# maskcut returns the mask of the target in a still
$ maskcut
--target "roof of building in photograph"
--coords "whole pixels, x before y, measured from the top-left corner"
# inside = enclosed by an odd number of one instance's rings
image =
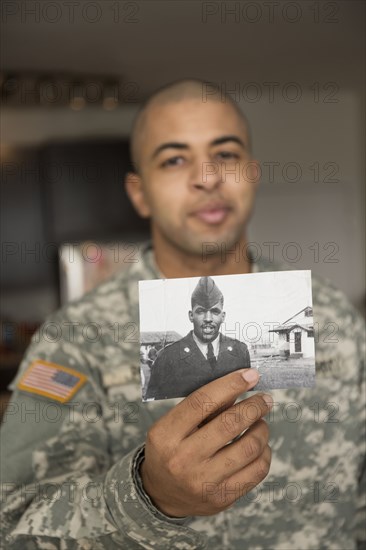
[[[283,325],[285,325],[296,318],[298,322],[300,317],[303,318],[307,319],[311,319],[311,324],[313,321],[312,322],[313,314],[313,308],[309,306],[307,306],[292,316],[290,318],[283,322]]]
[[[281,324],[280,324],[267,332],[273,332],[284,333],[291,332],[293,329],[298,328],[302,329],[308,332],[313,330],[313,307],[307,306],[289,318]]]
[[[308,332],[314,331],[313,330],[313,325],[306,325],[306,326],[298,324],[299,323],[293,323],[295,324],[287,325],[279,325],[273,329],[269,330],[268,332],[288,333],[292,331],[293,329],[298,328],[302,329]]]

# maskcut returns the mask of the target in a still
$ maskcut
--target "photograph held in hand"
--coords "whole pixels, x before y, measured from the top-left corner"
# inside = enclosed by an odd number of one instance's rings
[[[143,401],[183,397],[214,380],[237,370],[253,367],[259,371],[259,381],[255,388],[262,390],[297,387],[312,387],[315,383],[314,327],[310,271],[283,271],[197,278],[167,279],[140,282],[140,348],[142,388]]]

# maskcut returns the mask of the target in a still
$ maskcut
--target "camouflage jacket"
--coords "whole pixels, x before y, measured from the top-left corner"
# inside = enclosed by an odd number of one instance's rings
[[[359,492],[365,440],[364,324],[343,294],[329,284],[313,276],[313,296],[316,348],[317,382],[314,388],[271,391],[275,404],[268,418],[273,456],[269,475],[259,486],[242,498],[230,509],[215,516],[172,519],[159,512],[144,492],[138,473],[146,432],[151,424],[175,404],[177,400],[142,403],[139,374],[138,313],[138,280],[160,277],[151,248],[146,247],[137,262],[80,299],[70,303],[48,318],[35,335],[11,386],[14,392],[4,417],[2,432],[1,489],[3,544],[9,550],[52,549],[196,549],[200,548],[223,549],[355,549],[358,541],[365,539],[365,500]],[[19,380],[37,358],[66,367],[86,381],[66,404],[19,388]],[[253,266],[253,271],[274,271],[279,269],[271,263],[261,261]]]

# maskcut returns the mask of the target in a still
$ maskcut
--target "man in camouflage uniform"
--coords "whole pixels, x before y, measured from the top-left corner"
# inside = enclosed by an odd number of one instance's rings
[[[35,335],[11,387],[14,392],[4,418],[2,430],[2,523],[4,548],[20,550],[147,548],[283,549],[300,550],[325,548],[352,549],[364,547],[364,497],[360,494],[365,434],[364,324],[344,296],[329,283],[313,277],[313,303],[316,326],[317,383],[315,388],[272,391],[272,397],[257,393],[235,404],[235,400],[259,381],[253,369],[239,370],[209,384],[182,400],[141,403],[139,376],[138,310],[138,279],[268,271],[282,269],[272,263],[250,261],[244,257],[237,264],[232,253],[223,261],[214,254],[201,262],[202,243],[225,242],[230,250],[235,243],[245,246],[245,230],[252,207],[257,182],[248,172],[253,165],[246,123],[232,102],[201,101],[198,83],[184,82],[159,92],[145,107],[134,126],[132,149],[138,174],[127,177],[129,195],[140,214],[152,218],[152,245],[143,246],[137,263],[50,317]],[[230,170],[237,161],[243,168],[239,184]],[[229,170],[212,170],[203,178],[202,167],[205,162]],[[269,425],[272,454],[267,443]]]

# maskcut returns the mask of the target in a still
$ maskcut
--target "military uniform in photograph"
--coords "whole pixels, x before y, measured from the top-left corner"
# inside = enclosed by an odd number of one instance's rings
[[[169,345],[161,351],[153,366],[151,376],[146,395],[147,399],[161,399],[187,396],[200,387],[220,377],[242,368],[250,368],[250,356],[246,344],[218,333],[223,319],[218,324],[212,320],[202,322],[201,327],[205,324],[212,327],[212,334],[207,341],[202,340],[203,334],[195,334],[195,328],[179,341]],[[208,311],[219,303],[222,309],[224,296],[211,277],[201,277],[192,293],[191,302],[193,310],[195,305]],[[194,314],[191,310],[190,314],[193,320]]]
[[[250,367],[250,357],[246,344],[221,334],[219,336],[219,351],[213,365],[201,352],[193,338],[193,331],[190,331],[184,338],[168,346],[160,353],[153,366],[150,381],[146,395],[147,399],[152,398],[161,399],[187,396],[195,390],[217,378],[239,369]]]
[[[364,326],[361,318],[342,293],[329,283],[313,277],[313,303],[316,326],[317,387],[273,391],[274,407],[267,417],[273,451],[270,472],[266,479],[229,509],[214,516],[202,517],[171,518],[158,511],[142,488],[139,470],[144,454],[144,442],[148,428],[175,404],[177,400],[142,403],[139,368],[138,301],[138,280],[162,277],[155,264],[150,246],[143,250],[140,261],[49,317],[35,335],[12,385],[13,394],[4,418],[1,437],[2,543],[7,550],[155,549],[159,550],[208,548],[237,550],[272,549],[357,549],[356,540],[364,538],[365,516],[359,481],[365,456],[365,415]],[[252,272],[278,270],[274,264],[261,261],[252,266]]]

